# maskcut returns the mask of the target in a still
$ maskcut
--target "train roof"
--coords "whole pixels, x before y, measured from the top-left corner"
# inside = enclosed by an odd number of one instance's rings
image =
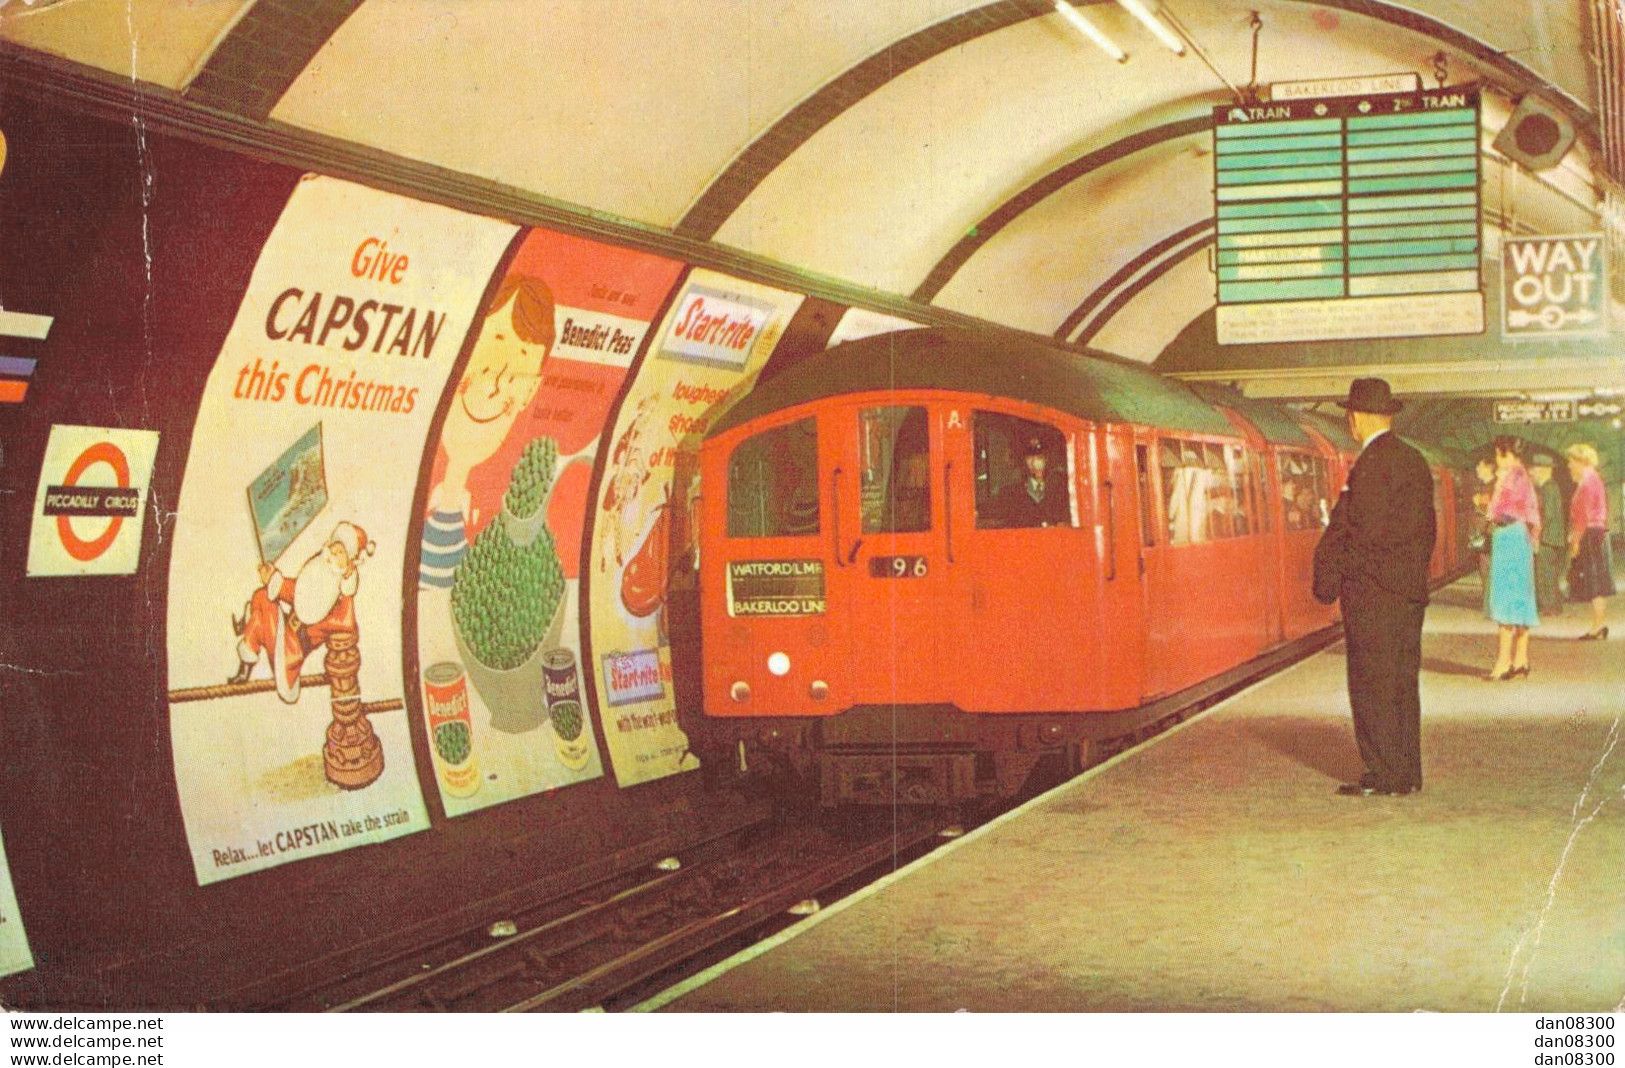
[[[719,419],[708,436],[717,435],[768,413],[827,397],[893,389],[941,389],[1005,397],[1050,407],[1091,421],[1148,425],[1170,429],[1235,436],[1236,430],[1222,414],[1183,384],[1130,364],[1055,348],[1022,338],[954,328],[924,328],[879,335],[843,344],[799,362],[760,385]]]
[[[1304,422],[1328,438],[1340,452],[1358,452],[1360,447],[1348,430],[1345,420],[1321,411],[1295,410],[1295,414]],[[1401,435],[1405,441],[1417,449],[1431,466],[1449,468],[1457,466],[1457,462],[1448,451],[1434,445],[1422,442],[1410,436]]]
[[[1232,408],[1256,427],[1268,443],[1311,449],[1314,444],[1299,424],[1278,405],[1250,398],[1226,387],[1205,383],[1194,383],[1191,387],[1196,393],[1211,403]]]

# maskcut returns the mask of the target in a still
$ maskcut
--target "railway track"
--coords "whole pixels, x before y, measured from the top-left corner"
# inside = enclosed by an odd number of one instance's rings
[[[804,818],[768,817],[696,845],[688,854],[607,877],[566,895],[541,900],[481,926],[415,949],[260,1008],[285,1011],[389,1011],[520,1012],[626,1008],[795,921],[790,909],[809,900],[828,904],[940,845],[949,819],[941,813],[878,809],[852,811],[840,831]],[[1104,717],[1091,764],[1139,745],[1241,689],[1338,640],[1341,628],[1329,628],[1168,700],[1144,707],[1131,716]],[[1050,777],[997,809],[1003,810],[1061,781]]]
[[[265,1007],[279,1011],[376,1011],[533,1012],[628,1007],[650,992],[791,921],[789,910],[801,902],[844,892],[931,848],[944,824],[928,816],[903,816],[894,824],[891,813],[876,813],[842,832],[777,819],[756,824],[699,847],[689,855],[620,875],[419,949]]]

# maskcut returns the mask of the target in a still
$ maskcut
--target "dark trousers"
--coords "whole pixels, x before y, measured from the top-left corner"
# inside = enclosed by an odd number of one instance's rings
[[[1380,786],[1421,788],[1419,671],[1421,663],[1421,631],[1426,607],[1368,583],[1345,583],[1341,596],[1346,638],[1348,688],[1356,738],[1362,761]]]
[[[1541,616],[1562,614],[1563,602],[1559,581],[1561,569],[1567,565],[1568,559],[1565,545],[1560,544],[1555,546],[1543,543],[1534,558],[1534,574],[1537,598],[1537,611]]]

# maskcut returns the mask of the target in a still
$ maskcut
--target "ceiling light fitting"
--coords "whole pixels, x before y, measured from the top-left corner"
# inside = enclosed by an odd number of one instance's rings
[[[1113,58],[1116,62],[1123,63],[1128,59],[1127,54],[1104,33],[1066,0],[1054,0],[1055,9],[1082,34]]]
[[[1118,4],[1149,30],[1162,44],[1177,55],[1183,56],[1186,49],[1184,41],[1172,30],[1159,19],[1156,14],[1141,0],[1117,0]]]

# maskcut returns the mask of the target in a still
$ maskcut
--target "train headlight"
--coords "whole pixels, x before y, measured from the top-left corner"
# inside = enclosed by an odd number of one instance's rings
[[[773,675],[781,677],[787,675],[790,669],[791,665],[788,655],[782,652],[773,652],[767,659],[767,668]]]
[[[730,690],[730,695],[734,701],[741,703],[748,701],[751,695],[751,690],[749,685],[743,681],[736,681],[732,686]]]
[[[814,680],[810,685],[809,690],[810,696],[816,700],[822,700],[826,699],[829,693],[829,687],[828,683],[822,680]]]

